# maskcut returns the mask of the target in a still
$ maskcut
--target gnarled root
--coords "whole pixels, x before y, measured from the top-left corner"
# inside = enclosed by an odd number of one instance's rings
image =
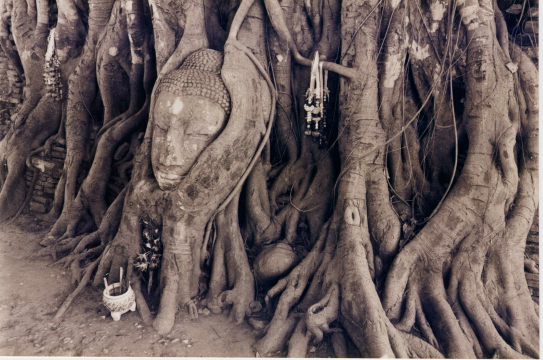
[[[84,289],[89,282],[92,274],[100,262],[101,256],[90,264],[85,270],[84,275],[78,286],[68,297],[63,303],[53,318],[56,320],[60,319],[69,307],[73,301]]]
[[[104,277],[109,275],[110,284],[118,280],[119,269],[121,265],[127,271],[127,277],[133,285],[136,297],[140,299],[138,310],[145,321],[149,320],[150,313],[144,302],[140,302],[143,298],[139,284],[139,277],[133,276],[132,267],[132,261],[139,250],[139,242],[135,243],[136,248],[133,247],[134,243],[129,240],[125,244],[120,241],[109,243],[112,236],[117,232],[125,198],[126,190],[124,190],[109,208],[99,229],[92,233],[62,240],[66,243],[59,249],[57,244],[41,251],[56,256],[58,250],[71,251],[71,254],[59,261],[72,270],[72,281],[79,284],[77,288],[65,302],[64,310],[57,313],[56,318],[60,318],[67,309],[73,300],[89,282],[95,273],[93,283],[96,287],[101,284]],[[80,264],[96,257],[93,262],[82,270]],[[139,218],[135,215],[135,221],[139,227]],[[119,239],[124,238],[119,235]]]
[[[26,160],[28,155],[35,149],[39,148],[43,143],[50,136],[57,130],[59,123],[61,109],[55,101],[48,97],[43,97],[29,115],[25,126],[17,130],[12,129],[0,143],[0,161],[2,164],[3,180],[0,191],[0,222],[4,222],[17,213],[25,199],[26,185],[23,180],[26,167]],[[49,120],[46,123],[44,119]]]
[[[290,339],[288,347],[288,357],[305,357],[307,353],[307,348],[312,338],[314,344],[320,343],[323,339],[323,334],[330,331],[329,324],[337,319],[339,312],[339,287],[335,282],[329,288],[323,299],[311,306],[307,311],[304,318],[299,321],[295,330]],[[332,269],[331,272],[336,273]]]
[[[286,341],[294,329],[299,319],[294,313],[301,313],[293,308],[300,300],[317,268],[321,265],[324,254],[328,236],[330,224],[328,223],[324,225],[319,238],[307,256],[290,272],[288,276],[278,281],[276,285],[270,289],[266,295],[265,300],[268,307],[270,304],[270,300],[280,294],[273,318],[269,325],[265,336],[252,347],[262,356],[269,356],[283,349]]]
[[[118,281],[119,272],[119,268],[123,267],[126,271],[126,278],[131,282],[136,298],[138,304],[137,308],[139,313],[146,324],[150,325],[152,321],[152,317],[141,291],[140,278],[133,271],[133,262],[139,252],[141,237],[140,219],[138,215],[124,210],[118,232],[113,241],[106,243],[93,283],[96,287],[101,283],[103,278],[107,276],[110,283]],[[115,219],[117,221],[112,221],[114,227],[119,224],[119,220]],[[102,236],[102,241],[108,240],[108,236]],[[114,234],[116,229],[112,229]],[[105,220],[102,225],[106,224]],[[106,213],[106,219],[108,214]]]
[[[301,358],[306,356],[307,352],[308,346],[312,337],[312,333],[308,331],[305,320],[299,320],[293,333],[288,342],[288,358]]]
[[[100,88],[104,98],[108,98],[109,102],[106,106],[106,115],[105,124],[100,131],[93,150],[94,159],[88,175],[83,182],[75,198],[70,201],[65,201],[64,208],[60,217],[41,244],[46,246],[55,243],[59,237],[76,235],[76,227],[82,216],[88,211],[92,215],[95,225],[99,227],[107,209],[105,197],[113,159],[115,151],[121,142],[137,129],[140,124],[147,119],[150,101],[149,97],[155,76],[154,63],[148,55],[142,64],[135,64],[132,72],[128,71],[131,84],[131,94],[144,92],[147,96],[146,101],[142,104],[138,96],[132,97],[129,109],[119,116],[118,111],[108,108],[109,103],[118,103],[123,101],[123,94],[119,94],[111,89]],[[114,45],[119,45],[114,41],[121,41],[116,34],[112,33],[113,29],[109,29],[100,43],[98,54],[100,60],[98,68],[106,66],[101,63],[104,57],[112,57],[104,52]],[[105,70],[98,70],[98,78],[103,83],[108,83]],[[123,27],[121,37],[124,34],[126,44],[128,44],[127,30]],[[58,186],[65,186],[67,175],[63,175],[62,180]],[[144,45],[145,54],[149,51],[147,40]],[[120,11],[120,3],[113,11]],[[55,193],[55,199],[59,198],[61,194]],[[118,115],[116,118],[110,119],[114,115]],[[123,61],[118,59],[113,62]],[[107,79],[102,79],[105,75]]]
[[[246,210],[249,219],[248,224],[252,229],[254,241],[252,246],[256,248],[272,242],[280,238],[281,233],[281,224],[278,223],[271,214],[272,210],[270,204],[266,180],[266,173],[262,159],[255,166],[248,178],[244,194]]]
[[[491,29],[488,11],[490,1],[480,1],[463,12],[469,40],[467,58],[472,70],[466,82],[467,98],[467,133],[470,142],[466,162],[457,183],[434,216],[412,242],[408,244],[396,258],[388,275],[384,298],[384,306],[388,316],[406,330],[416,323],[428,341],[438,340],[447,356],[473,357],[478,356],[515,357],[538,357],[538,321],[523,273],[524,264],[523,257],[525,243],[533,216],[537,207],[537,145],[536,105],[535,66],[519,51],[513,51],[512,56],[519,64],[518,75],[507,71],[503,63],[505,59]],[[524,154],[518,166],[512,155],[516,150]],[[522,141],[516,143],[519,129]],[[405,311],[401,315],[405,295]],[[444,285],[448,273],[451,278]],[[491,118],[495,121],[481,121]]]
[[[336,319],[339,312],[339,287],[337,284],[333,284],[328,290],[328,291],[322,300],[311,306],[307,311],[305,321],[307,328],[313,335],[315,337],[314,342],[319,343],[322,341],[324,333],[329,331],[329,324]]]
[[[223,307],[231,305],[230,317],[238,324],[242,323],[246,316],[252,314],[249,305],[254,299],[254,278],[249,266],[248,260],[238,222],[238,213],[239,193],[231,202],[223,213],[218,214],[216,219],[217,235],[213,257],[213,268],[211,276],[210,287],[207,297],[207,307],[214,312]]]

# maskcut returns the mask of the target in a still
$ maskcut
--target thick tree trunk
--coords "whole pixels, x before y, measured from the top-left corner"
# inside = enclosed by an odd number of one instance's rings
[[[50,216],[56,219],[37,256],[50,255],[72,270],[73,280],[80,283],[56,315],[58,319],[90,280],[97,286],[108,272],[112,282],[122,267],[133,284],[141,317],[162,335],[171,331],[179,305],[197,319],[199,306],[206,306],[215,314],[229,307],[232,320],[239,324],[247,318],[263,335],[253,347],[258,355],[306,356],[310,345],[329,339],[337,356],[344,357],[354,348],[364,357],[538,357],[539,319],[524,276],[526,238],[538,205],[538,69],[515,40],[515,34],[500,9],[512,4],[490,0],[379,1],[375,0],[295,0],[191,1],[91,0],[87,5],[71,0],[57,0],[57,23],[48,40],[52,8],[46,0],[6,0],[0,4],[0,46],[26,82],[25,99],[0,146],[0,223],[21,212],[32,192],[22,180],[34,154],[66,139],[67,155]],[[160,306],[156,318],[152,316],[141,292],[141,278],[149,278],[148,290],[154,277],[144,259],[158,259]],[[51,55],[57,60],[65,98],[50,97],[42,72]],[[311,78],[323,83],[328,70],[328,107],[311,111]],[[325,113],[327,128],[318,134],[306,126]],[[160,103],[161,90],[170,92],[172,104]],[[208,64],[224,56],[222,65],[209,71]],[[157,248],[150,252],[145,242],[152,238]],[[224,112],[226,126],[212,115]],[[6,48],[11,35],[18,51]],[[101,126],[91,143],[92,125]],[[182,115],[186,106],[192,108],[190,116]],[[211,100],[222,110],[212,111]],[[317,51],[318,65],[311,69]]]

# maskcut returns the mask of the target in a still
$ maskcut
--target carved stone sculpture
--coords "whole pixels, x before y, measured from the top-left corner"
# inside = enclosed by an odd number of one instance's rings
[[[157,90],[158,95],[154,112],[154,119],[152,143],[152,162],[153,172],[162,190],[170,190],[176,187],[188,172],[198,157],[207,146],[213,142],[224,127],[230,111],[230,96],[219,74],[221,69],[223,56],[220,52],[208,49],[202,49],[191,54],[184,62],[180,69],[172,71],[162,81]]]
[[[161,272],[162,299],[153,325],[159,333],[168,333],[173,326],[178,305],[186,307],[193,319],[199,317],[194,299],[198,295],[201,259],[206,246],[203,242],[206,224],[238,183],[246,171],[265,130],[265,119],[269,113],[270,94],[252,60],[248,58],[244,49],[235,44],[225,46],[224,65],[222,53],[208,49],[197,50],[188,56],[179,68],[165,75],[156,89],[156,102],[146,137],[151,137],[151,160],[152,174],[158,183],[159,191],[154,184],[154,179],[147,179],[139,189],[155,189],[158,207],[162,207],[162,240],[164,248]],[[136,189],[134,194],[141,192]]]

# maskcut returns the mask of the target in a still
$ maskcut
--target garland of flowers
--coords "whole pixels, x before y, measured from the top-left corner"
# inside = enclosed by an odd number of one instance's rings
[[[134,262],[134,267],[142,272],[148,272],[148,293],[150,293],[153,281],[153,277],[154,271],[158,269],[161,261],[163,250],[163,246],[161,240],[161,235],[160,228],[147,217],[143,217],[140,219],[143,230],[142,233],[141,253],[138,254]]]

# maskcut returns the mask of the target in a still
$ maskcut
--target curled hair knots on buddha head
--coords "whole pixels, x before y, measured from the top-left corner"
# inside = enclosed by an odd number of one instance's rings
[[[210,49],[201,49],[194,52],[187,57],[179,69],[172,71],[163,78],[157,89],[157,96],[162,92],[168,92],[177,95],[184,95],[201,96],[206,97],[218,103],[223,109],[228,117],[231,109],[230,97],[227,89],[220,75],[223,62],[223,54],[218,51]]]

